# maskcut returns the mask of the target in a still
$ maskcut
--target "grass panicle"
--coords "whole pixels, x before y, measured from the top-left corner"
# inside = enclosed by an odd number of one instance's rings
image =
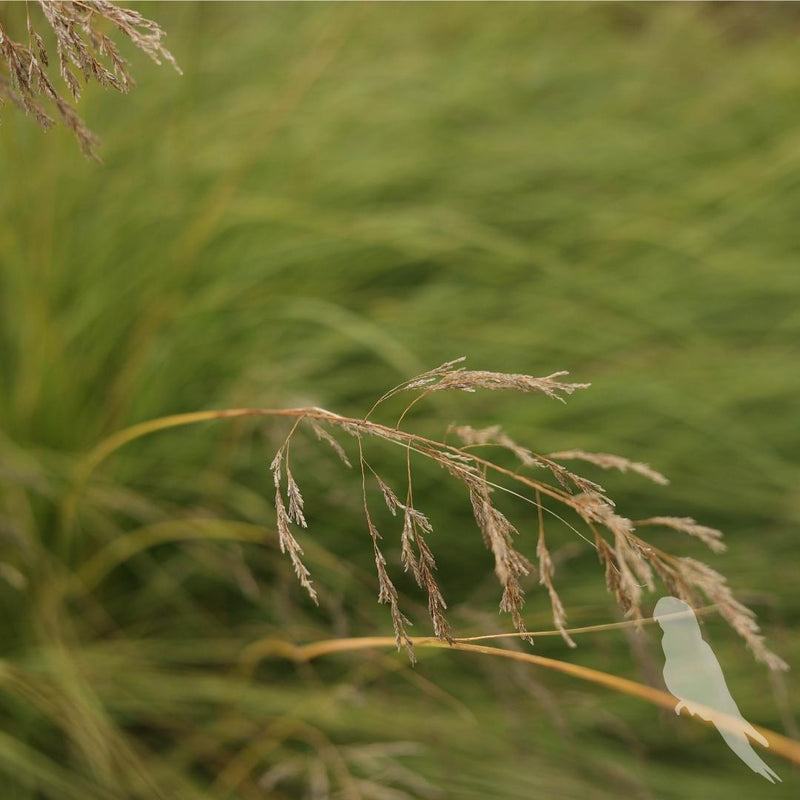
[[[93,81],[104,87],[126,94],[134,84],[128,62],[122,57],[116,43],[102,28],[115,29],[159,65],[165,61],[181,72],[174,57],[163,43],[165,32],[158,24],[134,10],[121,7],[107,0],[38,0],[38,4],[54,38],[59,73],[73,102],[80,100],[83,86]],[[30,10],[26,2],[26,24],[27,44],[14,40],[0,21],[0,99],[10,100],[14,106],[33,117],[44,130],[54,127],[56,121],[47,109],[48,102],[54,106],[61,123],[73,133],[83,153],[96,160],[99,140],[89,129],[65,96],[57,90],[47,71],[52,61],[43,37],[35,29]]]
[[[686,517],[656,516],[636,522],[618,513],[614,502],[600,485],[565,468],[556,458],[577,458],[602,467],[634,472],[663,485],[667,480],[649,466],[607,454],[566,451],[545,456],[516,443],[496,426],[480,431],[465,425],[453,428],[461,440],[460,446],[436,440],[399,428],[409,409],[434,389],[538,391],[555,400],[589,384],[563,384],[553,381],[563,371],[540,378],[525,375],[465,370],[462,357],[413,378],[386,392],[363,418],[345,417],[318,407],[290,409],[233,409],[195,413],[158,419],[115,434],[88,455],[82,481],[101,460],[127,442],[156,430],[207,420],[247,416],[286,417],[295,421],[272,461],[278,538],[281,550],[289,555],[300,583],[316,603],[318,597],[302,559],[303,549],[289,526],[307,527],[303,497],[289,465],[290,443],[304,422],[350,467],[351,460],[334,433],[339,429],[356,439],[362,491],[362,503],[374,557],[380,603],[389,605],[397,646],[405,646],[413,660],[412,641],[406,630],[410,622],[400,608],[399,597],[369,504],[367,482],[374,479],[390,513],[403,512],[399,540],[401,566],[427,594],[429,615],[437,638],[453,642],[444,594],[436,578],[436,560],[428,539],[434,531],[428,517],[413,506],[412,456],[428,459],[443,469],[465,488],[479,532],[494,561],[494,571],[501,588],[500,611],[509,614],[518,634],[529,639],[522,613],[531,573],[536,573],[549,598],[555,627],[570,646],[575,644],[566,632],[567,614],[554,583],[554,568],[545,533],[545,515],[567,521],[545,503],[554,502],[570,510],[586,525],[587,535],[568,522],[567,527],[594,547],[605,572],[606,589],[614,595],[625,616],[639,624],[645,617],[645,590],[655,592],[657,576],[667,591],[696,607],[701,595],[719,606],[721,616],[745,642],[757,660],[776,671],[788,669],[786,662],[767,648],[753,612],[734,597],[723,576],[695,559],[672,555],[639,537],[636,527],[659,526],[673,528],[702,541],[715,553],[723,551],[722,533]],[[402,502],[390,485],[365,459],[365,445],[372,438],[404,448],[408,481],[406,502]],[[521,532],[496,505],[494,494],[517,497],[535,507],[537,516],[536,567],[523,552],[528,526]],[[404,391],[418,391],[393,427],[370,419],[381,404]],[[498,445],[513,453],[532,474],[510,469],[476,454],[476,448]]]

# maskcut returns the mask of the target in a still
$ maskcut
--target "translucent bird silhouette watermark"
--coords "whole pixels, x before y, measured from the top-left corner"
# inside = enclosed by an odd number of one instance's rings
[[[674,710],[677,715],[684,708],[713,724],[731,750],[754,771],[773,783],[782,779],[754,752],[747,736],[768,748],[768,742],[754,727],[743,718],[727,687],[721,667],[710,645],[703,639],[699,625],[691,607],[678,598],[668,596],[658,599],[653,616],[663,630],[662,648],[666,659],[663,674],[667,689],[679,700]]]

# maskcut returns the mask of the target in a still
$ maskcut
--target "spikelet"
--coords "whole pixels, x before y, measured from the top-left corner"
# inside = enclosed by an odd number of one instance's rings
[[[604,453],[590,453],[579,450],[570,450],[568,451],[561,451],[549,454],[549,458],[564,460],[582,460],[605,469],[614,469],[624,473],[630,471],[640,475],[659,485],[669,485],[668,479],[663,475],[644,463],[632,461],[620,456]]]
[[[637,525],[641,526],[650,525],[668,527],[680,531],[700,540],[714,553],[721,553],[726,551],[727,547],[722,540],[723,533],[716,529],[701,525],[690,517],[662,517],[649,518],[644,520],[637,521]]]
[[[521,613],[524,602],[524,591],[520,583],[520,578],[529,574],[532,568],[531,563],[515,549],[512,536],[518,532],[510,522],[491,502],[488,485],[484,483],[477,488],[470,488],[470,498],[475,519],[488,549],[492,552],[495,562],[495,573],[503,589],[503,593],[500,603],[500,610],[511,614],[514,625],[523,636],[529,639]]]
[[[676,559],[681,572],[688,582],[705,594],[708,599],[716,605],[718,611],[730,626],[745,642],[757,660],[765,664],[773,671],[784,671],[789,669],[786,662],[766,647],[754,612],[735,598],[722,575],[706,565],[688,557]]]
[[[470,426],[459,426],[454,428],[454,432],[459,436],[465,446],[473,446],[496,445],[503,447],[513,453],[524,466],[531,467],[542,467],[546,465],[540,460],[528,449],[520,445],[503,432],[498,424],[484,429],[475,429]]]
[[[404,645],[412,664],[416,660],[414,655],[412,642],[406,631],[406,626],[412,623],[400,612],[397,591],[389,576],[386,566],[386,560],[379,546],[379,541],[382,537],[378,531],[365,504],[366,518],[369,532],[372,540],[374,556],[378,578],[378,602],[389,605],[396,643],[398,650]]]
[[[275,496],[276,516],[279,546],[282,553],[288,553],[296,575],[301,585],[307,592],[313,601],[318,604],[318,596],[310,579],[310,572],[302,561],[303,550],[291,531],[290,522],[295,522],[303,527],[307,527],[303,511],[303,498],[287,464],[286,468],[287,476],[287,493],[290,505],[288,512],[281,493],[282,477],[282,470],[287,442],[278,450],[270,466],[275,487]]]
[[[577,646],[566,630],[566,613],[561,600],[555,589],[552,578],[555,570],[545,539],[543,526],[540,519],[540,529],[537,547],[537,557],[539,561],[539,581],[548,591],[555,626],[567,644],[573,649]]]
[[[309,419],[308,421],[317,436],[318,439],[326,441],[336,453],[340,459],[347,467],[352,468],[352,465],[347,456],[341,444],[326,430],[314,420]]]

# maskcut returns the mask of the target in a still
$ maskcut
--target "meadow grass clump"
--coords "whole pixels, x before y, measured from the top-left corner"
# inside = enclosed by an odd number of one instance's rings
[[[789,662],[798,659],[796,554],[800,371],[789,369],[798,338],[797,183],[791,179],[798,135],[795,19],[777,7],[518,5],[343,6],[169,3],[137,7],[180,38],[181,81],[153,69],[135,73],[143,88],[124,100],[91,84],[78,107],[92,129],[104,133],[106,169],[89,168],[66,129],[42,136],[29,119],[2,108],[2,202],[0,289],[0,596],[3,605],[0,785],[15,800],[156,797],[244,798],[326,796],[372,796],[376,779],[411,764],[445,789],[439,797],[739,797],[745,780],[705,732],[680,719],[546,668],[592,666],[606,674],[658,682],[658,641],[635,633],[635,619],[593,626],[615,616],[615,602],[602,589],[594,549],[552,517],[557,512],[591,540],[591,529],[573,511],[542,494],[546,546],[577,652],[554,630],[536,556],[539,509],[495,488],[489,497],[516,528],[515,548],[532,562],[523,616],[535,650],[495,610],[502,593],[475,525],[468,491],[435,463],[412,452],[415,508],[426,514],[453,643],[435,638],[411,571],[402,572],[400,509],[394,527],[377,482],[367,470],[370,511],[401,612],[414,621],[416,668],[396,653],[361,505],[357,441],[330,423],[305,418],[292,438],[290,464],[311,533],[290,522],[321,606],[314,607],[279,548],[269,462],[297,418],[224,420],[135,443],[99,469],[80,497],[71,534],[62,536],[57,513],[82,453],[117,429],[187,409],[322,407],[359,419],[382,388],[462,351],[476,364],[537,375],[563,364],[595,384],[568,403],[522,402],[512,393],[435,393],[414,408],[410,430],[466,446],[444,423],[466,417],[481,436],[525,443],[604,485],[639,536],[674,554],[678,530],[643,523],[676,512],[725,531],[729,552],[713,558]],[[716,615],[707,616],[709,636],[751,717],[791,736],[798,694],[754,666]],[[364,457],[404,505],[404,447],[364,435]],[[669,491],[595,464],[555,453],[625,453],[670,475]],[[352,472],[320,449],[312,423],[345,446]],[[469,656],[465,638],[500,630],[504,648]],[[9,36],[24,42],[24,3],[0,8]],[[510,447],[487,443],[470,449],[517,470]],[[536,491],[498,473],[488,477],[536,501]],[[521,466],[521,473],[561,485],[544,467]],[[387,748],[380,764],[363,769],[369,747]],[[704,561],[698,537],[684,541],[685,553]]]

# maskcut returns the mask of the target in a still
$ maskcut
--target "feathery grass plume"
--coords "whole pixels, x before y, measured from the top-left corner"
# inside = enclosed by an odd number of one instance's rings
[[[735,599],[724,577],[710,567],[689,557],[684,557],[679,559],[683,575],[716,606],[719,613],[733,629],[746,643],[757,660],[765,664],[774,671],[784,671],[789,669],[786,662],[767,648],[764,643],[764,638],[756,621],[754,612],[739,601]]]
[[[668,527],[680,531],[700,540],[714,553],[721,553],[727,550],[726,544],[722,541],[723,533],[716,529],[701,525],[690,517],[675,517],[659,516],[637,521],[637,526],[644,526],[648,525]]]
[[[616,550],[602,537],[598,535],[596,540],[599,562],[605,566],[606,589],[614,594],[617,601],[626,616],[631,615],[634,605],[630,585],[625,580],[625,576],[618,566]]]
[[[56,90],[43,68],[48,64],[42,57],[45,51],[36,54],[33,47],[27,47],[11,39],[0,22],[0,54],[8,72],[0,81],[0,99],[3,96],[27,114],[33,116],[44,131],[51,128],[57,123],[47,112],[43,100],[51,101],[55,107],[62,124],[73,132],[81,149],[84,154],[97,160],[96,148],[100,142],[86,126],[75,110]]]
[[[108,0],[39,0],[43,15],[55,38],[59,72],[73,101],[78,101],[84,85],[93,80],[104,87],[126,94],[134,84],[127,62],[120,54],[113,39],[101,29],[103,25],[114,27],[157,64],[167,61],[180,73],[176,60],[162,43],[165,33],[159,25],[133,10],[120,7]],[[99,140],[87,127],[74,108],[56,89],[47,72],[50,60],[45,42],[34,26],[26,3],[27,45],[13,40],[0,22],[0,100],[7,99],[27,114],[33,116],[44,130],[54,127],[55,121],[46,109],[46,102],[52,103],[62,124],[73,132],[83,153],[96,160]]]
[[[507,518],[492,504],[489,494],[491,490],[485,480],[479,487],[470,489],[470,498],[475,519],[482,534],[486,547],[492,552],[495,562],[495,573],[503,589],[503,593],[500,603],[500,609],[511,614],[515,626],[520,633],[527,637],[527,633],[521,612],[524,601],[524,592],[519,579],[529,574],[533,565],[520,553],[515,549],[512,537],[517,531]]]
[[[590,453],[579,450],[569,450],[550,453],[549,457],[553,459],[568,460],[572,459],[585,461],[605,469],[615,469],[623,473],[630,471],[638,474],[660,485],[668,485],[669,481],[663,474],[651,468],[648,464],[632,461],[620,456],[604,453]]]
[[[287,483],[287,494],[289,501],[289,511],[288,515],[291,520],[302,527],[308,527],[302,510],[304,503],[302,496],[292,474],[287,461],[286,467]]]
[[[370,514],[368,507],[365,502],[365,515],[370,536],[372,540],[374,557],[377,571],[379,588],[378,601],[389,605],[398,651],[404,644],[412,664],[416,660],[414,655],[412,642],[406,630],[406,626],[411,624],[410,620],[402,614],[399,608],[398,595],[396,588],[390,578],[386,568],[386,560],[379,546],[379,540],[382,538],[375,525]]]
[[[562,382],[556,379],[568,375],[568,371],[560,371],[541,378],[520,374],[456,369],[442,374],[438,380],[427,388],[429,392],[453,389],[463,391],[474,392],[479,389],[496,390],[512,390],[524,392],[541,392],[551,398],[565,402],[563,395],[569,395],[579,388],[587,388],[591,384],[569,383]]]
[[[550,398],[557,391],[551,380],[558,372],[541,379],[525,375],[466,370],[458,366],[464,359],[455,360],[414,378],[385,393],[363,418],[346,417],[318,407],[291,409],[233,409],[178,415],[140,424],[112,436],[86,458],[90,469],[120,446],[150,432],[206,420],[253,416],[284,417],[295,422],[272,462],[279,545],[289,555],[301,585],[316,599],[299,543],[291,533],[290,523],[306,526],[303,498],[289,465],[289,444],[303,421],[310,426],[318,438],[331,445],[345,464],[351,464],[346,452],[325,427],[341,430],[356,438],[361,476],[362,500],[376,567],[379,602],[389,604],[397,647],[405,645],[413,661],[412,642],[405,629],[410,623],[403,613],[367,498],[367,471],[374,476],[387,508],[395,515],[403,511],[403,523],[399,535],[400,564],[428,595],[428,609],[436,637],[447,642],[455,641],[445,614],[447,606],[436,578],[434,555],[426,540],[433,530],[428,518],[413,506],[411,457],[427,459],[442,468],[465,488],[483,541],[494,557],[494,570],[501,588],[500,611],[508,613],[522,638],[528,635],[522,613],[528,576],[535,568],[523,552],[526,538],[495,504],[492,493],[508,494],[538,509],[538,583],[547,589],[556,627],[569,644],[565,610],[554,585],[554,571],[544,532],[544,512],[561,521],[580,538],[594,546],[605,569],[606,584],[626,615],[639,625],[644,616],[642,608],[644,589],[654,590],[657,575],[669,593],[696,607],[700,593],[719,605],[722,616],[759,659],[775,671],[786,668],[785,662],[766,648],[752,612],[734,598],[721,575],[694,560],[671,555],[640,538],[632,521],[617,512],[614,503],[601,486],[570,471],[551,458],[517,445],[494,428],[477,431],[466,426],[456,430],[464,443],[460,446],[433,439],[370,419],[383,402],[404,390],[419,391],[411,406],[435,387],[460,390],[485,387],[515,388],[526,392],[546,385]],[[373,438],[402,448],[409,480],[405,503],[391,487],[365,459],[365,445]],[[514,471],[475,453],[472,447],[485,444],[499,444],[554,478],[555,484]],[[651,517],[638,525],[664,524],[705,540],[714,551],[720,550],[719,532],[681,517]],[[588,536],[542,502],[543,498],[569,508],[586,524]],[[285,470],[288,510],[281,490]],[[565,384],[564,393],[587,384]]]
[[[310,418],[308,421],[318,439],[326,441],[333,449],[339,457],[342,462],[348,467],[352,468],[352,465],[348,458],[344,449],[338,441],[326,430],[320,425]]]
[[[530,450],[520,445],[505,433],[498,424],[482,429],[475,429],[468,425],[453,427],[454,431],[459,437],[466,447],[494,445],[502,447],[510,451],[520,461],[523,466],[532,467],[544,467],[546,463],[534,457]]]
[[[401,561],[406,572],[410,569],[418,586],[427,592],[429,613],[436,636],[447,641],[452,641],[450,627],[445,616],[447,605],[434,576],[436,568],[435,558],[425,539],[425,535],[433,533],[432,525],[426,516],[412,506],[411,488],[409,484],[407,503],[402,503],[384,480],[370,467],[384,498],[386,504],[394,517],[400,508],[403,512],[403,523],[401,535]]]
[[[398,386],[382,397],[379,403],[402,391],[425,388],[418,400],[430,392],[452,390],[475,392],[479,389],[494,390],[511,390],[525,392],[539,392],[565,403],[563,395],[569,395],[579,388],[588,388],[589,384],[565,383],[556,379],[570,374],[566,371],[560,371],[544,377],[534,377],[529,375],[478,370],[467,370],[457,365],[465,361],[465,356],[445,363]]]
[[[555,379],[568,373],[560,371],[539,379],[528,375],[466,370],[461,357],[412,378],[383,394],[363,419],[346,418],[319,408],[296,411],[299,419],[308,419],[318,437],[329,441],[345,463],[350,463],[340,444],[322,433],[325,422],[346,431],[358,440],[364,506],[375,557],[380,602],[389,604],[398,648],[404,643],[412,658],[411,641],[406,632],[407,619],[399,609],[397,591],[390,578],[386,560],[378,544],[381,538],[369,512],[366,491],[366,471],[372,472],[390,513],[404,512],[400,540],[400,558],[404,570],[411,571],[417,583],[428,594],[428,610],[437,638],[454,641],[445,613],[447,607],[435,576],[435,558],[424,537],[433,531],[428,520],[411,504],[411,454],[431,459],[466,487],[475,519],[487,549],[494,555],[495,572],[502,589],[500,610],[509,614],[520,636],[529,639],[522,614],[525,597],[524,581],[534,566],[514,544],[519,531],[495,505],[489,495],[496,489],[526,499],[538,508],[539,528],[537,547],[539,583],[547,589],[556,628],[570,647],[575,645],[566,630],[566,612],[553,582],[554,568],[544,533],[542,494],[569,507],[588,525],[605,572],[607,589],[614,594],[625,615],[640,624],[645,615],[642,608],[643,590],[654,591],[656,574],[671,593],[696,606],[698,590],[720,605],[722,615],[758,658],[772,669],[783,669],[786,663],[766,649],[752,613],[732,597],[718,573],[701,571],[691,559],[679,559],[654,547],[637,536],[634,522],[616,512],[615,505],[602,486],[565,468],[555,458],[587,461],[601,467],[636,472],[663,486],[669,481],[647,465],[609,454],[595,454],[577,450],[555,452],[546,457],[520,445],[495,426],[477,430],[469,426],[451,426],[463,444],[459,447],[402,430],[399,426],[410,408],[434,390],[474,391],[481,388],[537,391],[558,400],[589,383],[564,384]],[[367,437],[376,437],[405,448],[409,480],[407,503],[402,503],[389,485],[366,461],[362,450]],[[524,466],[544,468],[556,479],[558,487],[521,475],[473,453],[474,447],[499,445],[515,455]],[[652,517],[637,524],[674,527],[704,541],[715,552],[721,552],[720,532],[682,517]],[[368,419],[382,403],[403,391],[419,391],[392,428]],[[535,500],[490,479],[489,474],[516,482],[535,493]],[[606,528],[611,538],[603,537],[599,528]]]
[[[290,530],[290,521],[304,527],[308,527],[302,512],[303,501],[287,463],[286,467],[287,479],[287,493],[290,505],[287,512],[281,491],[284,457],[291,433],[275,456],[270,466],[276,491],[275,497],[276,513],[276,520],[280,550],[284,553],[288,553],[301,586],[305,589],[314,603],[318,604],[318,596],[310,579],[310,572],[302,560],[303,550]]]
[[[446,390],[456,390],[474,392],[479,389],[498,390],[504,389],[526,392],[542,392],[550,397],[564,402],[563,394],[572,394],[576,389],[586,388],[591,384],[564,383],[555,379],[568,375],[568,371],[560,371],[544,377],[535,377],[523,374],[494,372],[481,370],[467,370],[457,365],[465,361],[467,357],[460,357],[413,378],[387,393],[383,398],[388,398],[401,391],[410,390],[424,387],[426,392]]]
[[[555,569],[553,562],[546,544],[543,511],[541,500],[541,494],[537,489],[536,498],[539,532],[536,551],[539,562],[539,583],[547,588],[550,599],[554,623],[566,643],[572,648],[578,647],[566,630],[566,614],[561,599],[557,593],[552,580]]]

